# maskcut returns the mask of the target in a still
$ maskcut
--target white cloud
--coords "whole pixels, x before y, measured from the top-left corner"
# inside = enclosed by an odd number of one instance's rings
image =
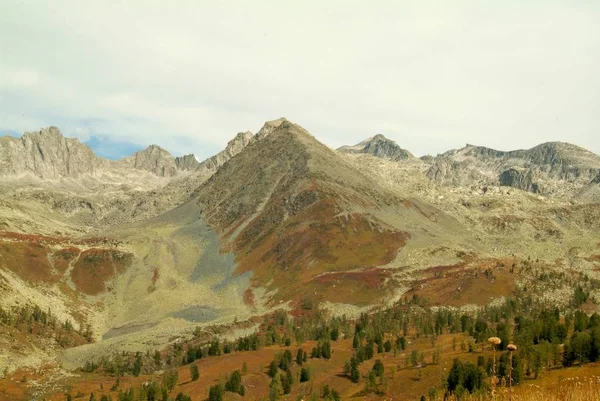
[[[0,129],[33,130],[42,125],[58,125],[68,134],[102,135],[143,145],[157,143],[178,154],[193,151],[202,158],[221,149],[237,131],[257,130],[265,120],[286,116],[303,126],[330,146],[355,143],[375,133],[383,133],[415,153],[435,153],[470,142],[503,149],[529,147],[547,140],[570,141],[600,152],[597,111],[600,107],[600,4],[592,2],[445,2],[410,1],[369,3],[341,1],[296,3],[265,1],[179,2],[80,2],[55,1],[50,3],[24,2],[0,6]]]
[[[39,77],[38,73],[35,69],[26,67],[24,68],[15,68],[11,66],[7,65],[0,65],[0,76],[5,77],[0,80],[0,85],[7,87],[14,87],[18,88],[25,87],[30,87],[35,85],[39,82]]]

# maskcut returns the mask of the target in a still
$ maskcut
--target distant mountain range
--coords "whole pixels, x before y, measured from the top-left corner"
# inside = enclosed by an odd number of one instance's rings
[[[468,145],[461,149],[448,151],[435,157],[425,156],[421,158],[425,175],[433,181],[446,186],[477,186],[488,185],[507,186],[530,192],[548,195],[560,194],[564,197],[574,197],[587,186],[594,184],[600,172],[600,156],[576,145],[559,142],[548,142],[527,150],[518,150],[505,152],[478,146]],[[382,135],[377,135],[353,146],[343,146],[337,151],[352,154],[368,154],[378,157],[400,162],[413,159],[413,155]]]
[[[35,132],[25,133],[22,138],[0,137],[0,176],[31,174],[41,178],[58,178],[65,177],[76,178],[84,174],[97,174],[105,171],[129,169],[131,168],[150,172],[161,177],[171,177],[182,171],[203,171],[207,173],[211,173],[246,146],[252,137],[253,133],[247,132],[238,134],[233,140],[229,142],[225,150],[201,163],[191,154],[179,157],[173,157],[169,152],[157,145],[151,145],[145,149],[118,161],[104,159],[98,156],[85,144],[74,138],[65,138],[57,127],[48,127]]]
[[[99,157],[85,144],[71,138],[65,138],[57,127],[44,128],[39,131],[25,133],[22,138],[0,137],[0,176],[15,176],[29,174],[42,178],[76,178],[86,174],[93,175],[108,171],[123,171],[129,169],[146,171],[160,177],[172,177],[182,172],[201,172],[205,175],[211,175],[232,157],[241,152],[249,143],[258,141],[265,137],[285,119],[280,119],[266,124],[255,137],[250,131],[238,133],[222,152],[200,163],[193,154],[174,158],[169,152],[157,145],[153,145],[117,162]],[[600,156],[575,145],[559,142],[552,142],[539,145],[531,149],[504,152],[480,146],[468,145],[461,149],[448,151],[435,157],[425,156],[421,158],[427,178],[446,186],[493,185],[508,186],[531,192],[550,195],[560,191],[560,182],[570,183],[583,190],[586,185],[596,184],[600,176]],[[355,145],[341,147],[336,151],[348,154],[365,154],[401,163],[415,158],[410,152],[382,135],[376,135]]]

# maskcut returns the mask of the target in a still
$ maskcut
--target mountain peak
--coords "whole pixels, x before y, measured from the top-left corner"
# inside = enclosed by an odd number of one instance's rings
[[[137,152],[135,153],[151,153],[153,152],[166,153],[170,155],[170,152],[169,152],[160,146],[155,144],[152,144],[150,145],[144,149]]]
[[[42,128],[38,131],[27,132],[23,135],[23,139],[30,138],[51,138],[60,140],[65,138],[59,128],[55,126],[50,126]],[[75,137],[74,140],[78,141]]]
[[[338,152],[354,154],[370,154],[376,157],[388,159],[395,161],[410,159],[415,157],[410,152],[402,148],[394,141],[387,138],[380,133],[353,146],[343,146],[338,148]]]
[[[278,119],[265,122],[263,126],[254,137],[254,140],[257,141],[262,139],[269,135],[278,128],[284,123],[290,123],[284,116]]]
[[[130,156],[123,159],[119,162],[120,164],[140,170],[149,171],[159,176],[166,177],[170,177],[175,175],[177,171],[177,164],[175,159],[169,152],[157,145],[152,144],[145,149],[137,152]]]

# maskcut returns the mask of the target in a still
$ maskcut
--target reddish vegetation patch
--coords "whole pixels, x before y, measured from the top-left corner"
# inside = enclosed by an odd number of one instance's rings
[[[76,241],[77,244],[91,246],[111,246],[115,247],[121,245],[122,241],[117,240],[104,237],[91,237],[89,238],[83,239]]]
[[[0,234],[0,238],[2,238],[24,242],[36,243],[53,244],[61,244],[69,241],[69,237],[53,237],[41,235],[33,234],[25,234],[21,233],[1,231]]]
[[[148,292],[152,292],[156,290],[156,284],[160,276],[159,269],[158,267],[154,267],[152,271],[153,272],[152,274],[151,283],[149,287],[148,288]]]
[[[388,280],[393,276],[390,270],[374,268],[370,268],[362,271],[342,272],[336,272],[329,274],[324,274],[316,277],[303,285],[301,290],[302,296],[318,300],[325,300],[336,303],[349,303],[362,306],[369,305],[376,298],[380,298],[385,294],[392,282]]]
[[[332,284],[350,281],[360,282],[360,284],[366,288],[373,289],[380,288],[384,281],[392,276],[390,271],[382,269],[370,269],[365,271],[353,272],[336,272],[329,274],[327,273],[316,277],[311,281],[321,284]]]
[[[243,299],[245,304],[250,307],[255,307],[255,298],[253,292],[251,288],[249,288],[244,292]]]
[[[512,258],[505,260],[483,260],[468,266],[464,262],[451,266],[440,266],[431,268],[424,271],[424,276],[413,283],[413,288],[406,294],[409,298],[415,295],[427,299],[431,305],[458,306],[469,304],[485,305],[493,299],[503,296],[509,296],[516,288],[515,277],[510,271],[513,262]]]
[[[277,299],[298,299],[304,296],[303,286],[310,285],[318,287],[320,298],[329,300],[333,296],[341,301],[353,303],[355,297],[328,284],[325,280],[338,280],[335,276],[310,283],[315,277],[327,272],[346,272],[356,270],[361,272],[347,276],[351,284],[366,278],[381,283],[380,279],[374,280],[381,273],[361,271],[364,269],[387,264],[393,261],[399,249],[405,245],[408,234],[389,230],[383,223],[369,216],[358,214],[339,215],[341,211],[329,198],[315,202],[283,222],[265,210],[263,216],[254,220],[237,239],[235,246],[238,257],[239,272],[252,271],[255,282],[259,285],[264,285],[272,280],[272,285],[278,289]],[[375,290],[370,295],[374,299],[380,296]]]
[[[60,276],[54,273],[47,256],[51,249],[45,245],[38,243],[16,242],[12,241],[0,240],[0,265],[8,269],[27,281],[36,281],[55,282],[59,280]]]
[[[106,290],[106,283],[112,279],[118,274],[121,273],[131,264],[132,258],[131,254],[114,250],[96,249],[90,249],[82,252],[71,273],[71,277],[78,290],[89,295],[95,295]]]
[[[90,246],[103,246],[107,247],[110,246],[115,247],[121,245],[122,241],[117,240],[104,237],[92,237],[83,239],[75,240],[65,236],[48,236],[36,234],[27,234],[15,232],[0,231],[0,239],[4,239],[23,242],[36,243],[51,245],[64,245],[71,244]]]
[[[71,247],[63,249],[57,251],[51,256],[54,267],[59,273],[63,274],[67,269],[72,260],[82,251],[75,247]]]
[[[152,285],[156,285],[156,283],[159,277],[160,277],[159,272],[159,268],[157,267],[156,266],[153,270],[153,275],[151,281],[152,281]]]

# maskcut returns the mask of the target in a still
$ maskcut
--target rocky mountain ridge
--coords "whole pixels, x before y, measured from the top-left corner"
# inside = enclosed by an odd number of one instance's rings
[[[108,166],[110,162],[95,155],[91,149],[74,138],[65,138],[57,127],[48,127],[36,132],[25,133],[22,138],[0,137],[0,176],[20,175],[30,173],[42,178],[78,177],[84,174],[94,174],[99,170]]]
[[[506,186],[546,196],[556,196],[565,199],[576,197],[583,188],[597,183],[600,172],[600,156],[576,145],[560,142],[548,142],[526,150],[503,151],[467,144],[464,148],[450,150],[435,157],[425,156],[420,158],[421,170],[428,179],[443,186],[458,187]],[[416,162],[408,152],[403,150],[394,142],[378,134],[354,146],[343,146],[337,151],[349,154],[368,154],[397,162],[405,167],[408,162],[413,166]]]
[[[182,173],[191,172],[207,175],[214,173],[220,166],[243,149],[254,135],[249,131],[239,134],[229,142],[225,150],[200,163],[193,154],[174,157],[166,150],[154,144],[129,156],[117,161],[105,159],[97,156],[89,146],[74,138],[66,138],[57,127],[52,126],[38,131],[25,133],[20,139],[8,136],[0,137],[0,177],[11,177],[29,175],[44,179],[72,178],[77,179],[87,175],[94,176],[106,172],[111,173],[118,172],[122,174],[134,170],[149,172],[159,177],[170,178]]]

